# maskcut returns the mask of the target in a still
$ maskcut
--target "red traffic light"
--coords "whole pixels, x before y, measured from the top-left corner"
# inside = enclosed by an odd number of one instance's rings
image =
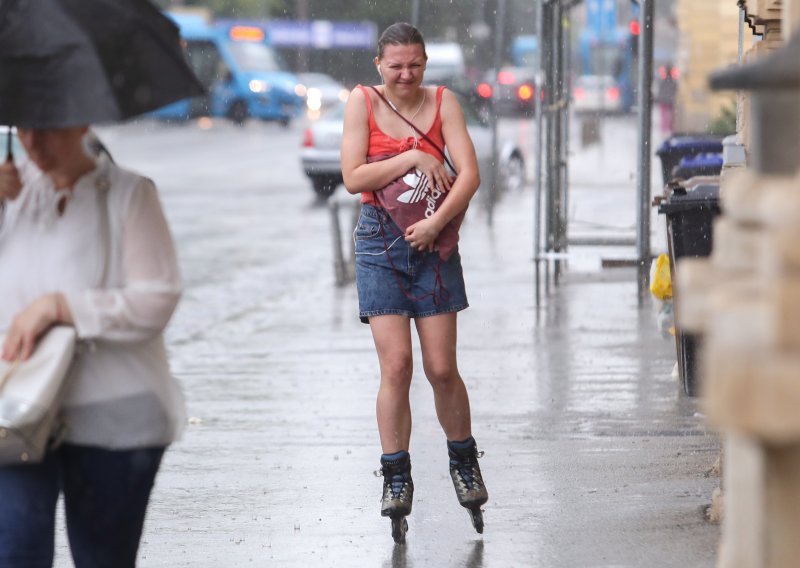
[[[629,29],[631,34],[637,37],[640,33],[640,25],[638,21],[636,20],[632,20],[629,25]]]

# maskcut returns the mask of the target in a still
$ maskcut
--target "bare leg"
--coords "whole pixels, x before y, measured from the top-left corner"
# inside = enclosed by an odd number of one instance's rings
[[[449,313],[439,315],[415,319],[422,349],[424,371],[433,389],[437,416],[448,440],[458,441],[471,437],[471,421],[469,400],[466,388],[457,368],[456,352],[457,332],[456,327],[457,313]]]
[[[409,399],[409,395],[413,366],[410,326],[409,317],[394,315],[370,317],[369,321],[379,360],[381,377],[376,406],[377,421],[383,454],[387,454],[409,449],[412,420]]]

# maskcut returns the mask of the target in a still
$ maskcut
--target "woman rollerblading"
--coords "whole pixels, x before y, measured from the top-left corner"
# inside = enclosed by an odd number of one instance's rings
[[[354,234],[360,320],[370,326],[379,361],[380,377],[376,408],[381,447],[383,484],[381,514],[391,518],[394,542],[404,543],[413,492],[408,455],[412,424],[409,395],[413,372],[412,319],[421,345],[423,369],[433,391],[437,417],[447,440],[472,440],[469,396],[457,364],[457,313],[468,307],[457,234],[469,203],[480,183],[478,163],[458,98],[444,87],[422,85],[427,58],[424,40],[416,27],[400,22],[386,29],[380,37],[375,65],[381,83],[370,87],[359,85],[351,93],[345,110],[341,156],[344,183],[349,193],[361,195],[362,210]],[[467,488],[468,501],[462,502],[480,518],[480,505],[486,502],[486,491],[475,460],[457,468],[459,482]]]

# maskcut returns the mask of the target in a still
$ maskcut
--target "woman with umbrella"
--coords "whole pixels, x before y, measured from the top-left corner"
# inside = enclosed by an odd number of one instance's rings
[[[484,530],[480,507],[489,499],[477,460],[479,454],[471,429],[470,406],[467,391],[456,364],[456,316],[468,306],[457,245],[459,224],[480,182],[476,156],[457,97],[445,88],[422,86],[427,57],[423,37],[415,27],[399,22],[386,29],[379,40],[375,64],[383,85],[368,88],[360,86],[352,91],[346,107],[341,152],[343,176],[348,191],[361,194],[362,210],[355,232],[356,248],[356,274],[361,320],[370,325],[379,360],[380,378],[377,400],[377,420],[382,452],[380,473],[384,476],[381,515],[391,517],[393,538],[403,543],[407,524],[404,517],[411,512],[413,493],[409,452],[412,420],[408,394],[412,378],[412,343],[410,323],[413,318],[422,349],[423,369],[433,389],[437,416],[447,438],[450,472],[460,504],[470,510],[476,531]],[[445,145],[456,168],[446,169]]]
[[[52,325],[73,325],[84,342],[69,374],[63,410],[67,428],[63,444],[49,452],[41,463],[0,467],[0,566],[48,566],[52,565],[55,508],[59,493],[63,491],[70,547],[77,567],[134,566],[148,500],[164,450],[179,433],[184,417],[182,396],[169,371],[162,333],[180,297],[181,287],[174,246],[152,181],[114,165],[107,157],[94,158],[85,152],[83,141],[87,126],[53,129],[19,128],[19,138],[30,159],[18,167],[9,160],[0,167],[0,199],[4,204],[0,224],[0,331],[6,331],[1,358],[27,360],[38,340]],[[101,215],[108,215],[110,234],[103,235]]]
[[[28,159],[16,163],[10,158],[0,166],[0,334],[5,333],[0,355],[5,361],[27,360],[44,334],[54,325],[74,326],[80,341],[68,375],[62,410],[66,427],[62,443],[48,451],[40,463],[0,466],[0,567],[48,567],[53,563],[56,502],[62,493],[70,548],[76,568],[134,567],[150,494],[165,449],[179,434],[185,421],[183,397],[169,369],[163,334],[181,294],[181,282],[172,238],[152,180],[117,166],[108,156],[94,156],[84,148],[89,123],[121,120],[203,91],[183,60],[176,28],[148,2],[34,0],[12,3],[0,15],[0,124],[15,124]],[[157,76],[165,71],[171,75],[162,81]],[[114,48],[105,41],[123,42]]]

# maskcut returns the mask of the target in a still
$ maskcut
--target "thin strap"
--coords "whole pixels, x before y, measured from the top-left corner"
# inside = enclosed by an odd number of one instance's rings
[[[443,93],[446,87],[443,85],[439,86],[438,85],[436,96],[436,102],[437,108],[436,106],[437,117],[439,117],[441,106],[441,105],[443,98]]]
[[[375,87],[371,85],[371,87],[380,98],[382,100],[386,103],[388,107],[407,124],[412,128],[425,140],[438,151],[446,163],[455,174],[456,170],[446,155],[443,149],[425,133],[416,126],[393,107],[382,93]],[[437,90],[437,98],[439,98],[439,93]],[[444,89],[444,87],[440,87],[440,89]]]
[[[372,106],[371,98],[367,89],[367,88],[359,84],[358,87],[364,94],[368,111],[368,114],[370,121],[374,121],[373,107]]]

